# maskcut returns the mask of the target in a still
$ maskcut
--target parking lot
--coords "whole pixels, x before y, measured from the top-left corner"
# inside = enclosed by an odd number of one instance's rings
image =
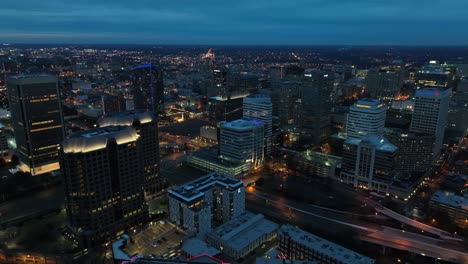
[[[157,221],[148,226],[148,228],[140,232],[130,235],[130,242],[126,245],[125,250],[128,255],[132,256],[138,253],[147,256],[153,256],[157,257],[162,256],[167,256],[169,252],[172,254],[177,252],[185,235],[172,224],[162,221]]]

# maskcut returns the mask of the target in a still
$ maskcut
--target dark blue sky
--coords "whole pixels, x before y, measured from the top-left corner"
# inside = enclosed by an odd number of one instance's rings
[[[0,42],[27,43],[78,43],[191,44],[203,44],[306,45],[336,44],[344,45],[468,45],[468,0],[274,0],[117,0],[0,0]]]

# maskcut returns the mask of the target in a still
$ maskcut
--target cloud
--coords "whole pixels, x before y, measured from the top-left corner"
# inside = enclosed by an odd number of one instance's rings
[[[453,44],[468,44],[468,34],[464,34],[468,20],[468,1],[462,0],[391,0],[363,0],[359,1],[339,0],[248,0],[226,1],[202,0],[198,1],[188,0],[157,1],[151,0],[130,1],[126,0],[82,0],[78,1],[48,0],[3,0],[0,15],[2,22],[0,26],[0,42],[62,42],[66,41],[102,43],[108,41],[123,43],[154,43],[195,44],[384,44],[442,44],[446,42]]]

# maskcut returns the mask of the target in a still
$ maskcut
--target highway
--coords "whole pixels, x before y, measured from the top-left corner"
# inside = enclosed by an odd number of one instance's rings
[[[454,235],[448,232],[431,226],[420,222],[402,215],[387,208],[379,204],[375,204],[373,205],[375,209],[375,210],[385,215],[398,221],[408,225],[419,229],[429,233],[437,235],[441,238],[449,240],[455,240],[462,241],[462,239],[454,237]]]
[[[31,215],[35,215],[39,213],[62,208],[64,200],[64,188],[61,186],[57,186],[40,192],[34,193],[29,196],[25,197],[21,197],[7,202],[0,205],[0,224],[6,223],[27,217]]]
[[[306,205],[300,205],[287,200],[287,199],[270,194],[258,194],[254,188],[248,188],[246,195],[247,204],[248,209],[276,218],[282,219],[295,224],[303,225],[309,222],[319,222],[324,224],[329,223],[339,224],[350,228],[359,234],[361,240],[384,246],[428,256],[458,263],[468,263],[468,249],[450,243],[446,243],[442,240],[429,237],[409,232],[369,223],[360,220],[353,217],[348,214],[344,214]]]

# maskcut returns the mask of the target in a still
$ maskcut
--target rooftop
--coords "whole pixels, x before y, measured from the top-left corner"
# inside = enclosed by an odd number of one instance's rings
[[[284,225],[278,230],[278,235],[286,235],[290,237],[297,242],[322,253],[333,258],[338,260],[343,263],[352,264],[371,264],[376,261],[372,259],[336,244],[290,225]]]
[[[217,152],[217,149],[213,148],[203,148],[190,154],[194,157],[205,160],[205,161],[217,164],[222,164],[223,166],[233,168],[240,167],[243,165],[220,158]]]
[[[117,126],[109,126],[109,127],[93,129],[80,132],[73,134],[68,138],[63,141],[62,146],[64,153],[83,153],[90,152],[105,148],[107,145],[109,140],[115,140],[117,144],[124,144],[130,142],[136,141],[139,137],[134,128],[129,127]]]
[[[229,122],[224,121],[219,124],[221,124],[221,128],[225,128],[239,130],[249,130],[259,126],[262,125],[262,121],[260,120],[252,119],[248,120],[244,119],[240,119]]]
[[[455,193],[447,191],[441,191],[439,190],[434,193],[431,199],[431,201],[438,203],[444,204],[449,206],[468,211],[468,197],[457,195]]]
[[[385,105],[378,99],[374,98],[365,98],[357,101],[351,108],[368,109],[386,109]]]
[[[226,101],[230,100],[239,99],[243,98],[249,95],[249,93],[247,92],[244,92],[240,93],[235,93],[225,96],[218,96],[210,97],[210,100],[221,101]]]
[[[102,117],[98,122],[100,127],[115,126],[132,126],[134,121],[137,121],[143,124],[151,122],[156,119],[151,112],[146,110],[132,110],[130,111],[126,111],[114,113],[109,114]]]
[[[203,254],[207,254],[212,256],[216,256],[222,252],[215,248],[210,246],[205,242],[199,239],[195,238],[190,238],[184,242],[181,248],[181,250],[191,256],[197,256]]]
[[[247,246],[264,235],[270,233],[274,232],[279,226],[275,223],[270,221],[264,218],[263,214],[256,214],[246,211],[241,215],[214,229],[209,235],[212,235],[218,237],[223,241],[228,244],[233,248],[240,250]]]
[[[357,139],[358,138],[348,138],[345,142],[346,144],[350,144],[357,145],[361,143],[369,143],[375,146],[376,149],[382,151],[393,152],[397,150],[397,147],[391,143],[386,138],[379,136],[371,135],[373,136],[369,136]]]
[[[143,230],[134,234],[128,235],[123,235],[122,238],[112,243],[113,259],[128,260],[136,256],[148,257],[152,255],[157,256],[161,256],[173,249],[177,249],[181,241],[186,235],[174,225],[166,222],[158,221],[148,226]]]
[[[204,196],[204,191],[211,188],[215,186],[219,186],[228,189],[237,189],[243,187],[243,182],[225,175],[218,173],[214,172],[205,176],[180,186],[172,189],[168,191],[168,194],[183,200],[184,201],[189,202],[193,200]]]
[[[452,95],[451,94],[451,89],[446,89],[442,87],[426,87],[416,91],[415,96],[418,97],[436,97],[443,96],[443,97]]]
[[[257,95],[252,95],[245,97],[244,96],[243,103],[254,103],[259,104],[259,103],[263,104],[272,105],[271,98],[269,95],[261,94],[255,94]]]
[[[256,264],[319,264],[319,262],[307,260],[290,260],[286,259],[268,258],[256,258]]]
[[[6,78],[6,83],[13,82],[13,83],[22,84],[51,83],[56,83],[57,81],[57,77],[53,75],[47,74],[20,74],[18,75],[10,76]]]

